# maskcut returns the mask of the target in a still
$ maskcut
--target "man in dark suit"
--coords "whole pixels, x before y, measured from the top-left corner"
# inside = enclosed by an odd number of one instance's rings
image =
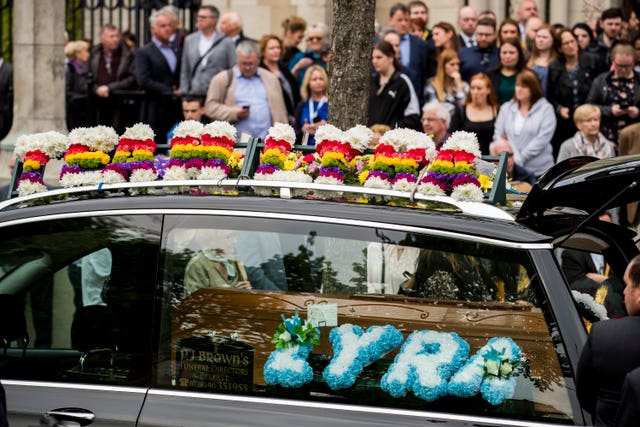
[[[172,15],[168,12],[160,10],[153,13],[149,19],[152,36],[152,40],[136,52],[135,61],[135,73],[138,84],[146,93],[141,110],[141,120],[149,124],[155,132],[158,143],[164,143],[167,134],[173,124],[181,118],[179,98],[180,92],[178,88],[179,82],[179,65],[180,55],[175,53],[168,42],[174,30],[171,24]]]
[[[623,385],[621,398],[616,417],[616,427],[633,427],[637,426],[640,419],[640,368],[636,368],[627,374]]]
[[[578,365],[576,375],[577,396],[583,408],[593,415],[595,425],[610,426],[615,425],[616,412],[619,404],[623,383],[627,374],[632,370],[640,366],[640,254],[631,260],[624,274],[625,287],[624,292],[624,301],[628,316],[618,319],[601,321],[593,324],[590,334],[583,348]]]
[[[471,77],[478,73],[486,73],[488,69],[498,64],[499,56],[499,52],[496,43],[497,36],[496,33],[496,22],[491,18],[483,18],[478,21],[475,34],[477,44],[472,47],[464,47],[460,49],[458,53],[460,61],[460,72],[463,80],[469,82]]]
[[[9,133],[12,125],[13,113],[13,69],[11,64],[5,61],[0,56],[0,98],[3,102],[0,102],[0,141]]]
[[[423,100],[423,89],[428,73],[428,53],[427,44],[419,38],[409,34],[409,12],[408,7],[401,3],[397,3],[391,7],[389,18],[389,26],[398,32],[401,36],[400,47],[400,59],[404,72],[409,76],[421,105]]]

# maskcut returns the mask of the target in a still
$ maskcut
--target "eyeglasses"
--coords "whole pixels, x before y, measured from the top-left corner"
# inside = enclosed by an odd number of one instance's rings
[[[305,40],[312,42],[316,41],[320,41],[324,38],[322,37],[316,36],[312,36],[310,37],[309,37]]]

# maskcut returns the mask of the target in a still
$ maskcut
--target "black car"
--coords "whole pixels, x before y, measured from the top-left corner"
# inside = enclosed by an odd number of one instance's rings
[[[324,190],[345,192],[346,187],[246,180],[107,185],[53,191],[0,202],[0,377],[6,390],[10,424],[14,427],[58,422],[98,425],[178,426],[283,425],[414,426],[435,425],[478,426],[588,425],[592,421],[576,400],[574,371],[589,325],[598,319],[596,304],[612,311],[602,318],[615,316],[616,301],[606,304],[589,295],[576,302],[559,261],[559,248],[603,254],[614,278],[621,279],[627,263],[637,252],[634,231],[598,220],[598,212],[639,200],[638,175],[640,156],[603,160],[573,158],[551,169],[537,184],[517,214],[487,204],[458,202],[446,197],[410,196],[390,190],[351,189],[342,197],[356,202],[290,197],[301,188],[320,196]],[[258,197],[250,187],[270,187],[280,197]],[[166,194],[164,186],[189,188],[182,194]]]

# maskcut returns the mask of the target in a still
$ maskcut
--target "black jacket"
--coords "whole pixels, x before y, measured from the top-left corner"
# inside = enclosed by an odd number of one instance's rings
[[[405,110],[409,104],[411,95],[407,82],[401,77],[400,73],[396,71],[382,90],[380,92],[380,76],[377,75],[372,78],[368,110],[369,114],[368,127],[377,124],[386,124],[392,128],[399,127],[408,127],[414,129],[419,128],[420,122],[420,117],[416,114],[405,117]]]
[[[78,73],[73,64],[68,62],[66,72],[66,84],[65,88],[66,102],[66,124],[69,131],[77,127],[84,127],[93,125],[91,115],[91,105],[89,99],[88,87],[90,78],[90,72],[82,73]]]
[[[168,132],[175,123],[183,118],[178,100],[173,98],[173,87],[179,87],[180,63],[181,54],[176,54],[177,60],[176,69],[172,72],[167,61],[154,42],[150,42],[137,51],[135,57],[135,74],[137,83],[145,92],[145,96],[141,110],[141,121],[148,123],[155,132],[158,143],[164,143]]]
[[[9,133],[12,125],[13,115],[13,69],[11,64],[5,61],[4,60],[0,68],[0,98],[3,102],[0,102],[0,141]]]
[[[640,366],[640,316],[630,316],[625,318],[602,321],[593,324],[592,328],[581,354],[576,375],[576,383],[578,399],[583,407],[595,417],[595,425],[613,426],[624,380],[628,372]]]
[[[281,62],[279,62],[278,65],[279,70],[282,75],[288,82],[292,92],[291,96],[285,91],[283,86],[282,92],[288,114],[291,118],[295,116],[296,107],[301,100],[301,96],[298,82],[285,65]],[[268,70],[265,64],[261,60],[260,67]]]

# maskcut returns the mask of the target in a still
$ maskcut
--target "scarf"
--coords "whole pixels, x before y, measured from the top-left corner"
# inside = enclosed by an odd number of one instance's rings
[[[584,136],[582,132],[578,131],[580,138],[575,138],[574,145],[577,151],[582,155],[596,157],[601,159],[611,157],[615,154],[609,141],[600,133],[597,135],[594,143],[589,142]]]

